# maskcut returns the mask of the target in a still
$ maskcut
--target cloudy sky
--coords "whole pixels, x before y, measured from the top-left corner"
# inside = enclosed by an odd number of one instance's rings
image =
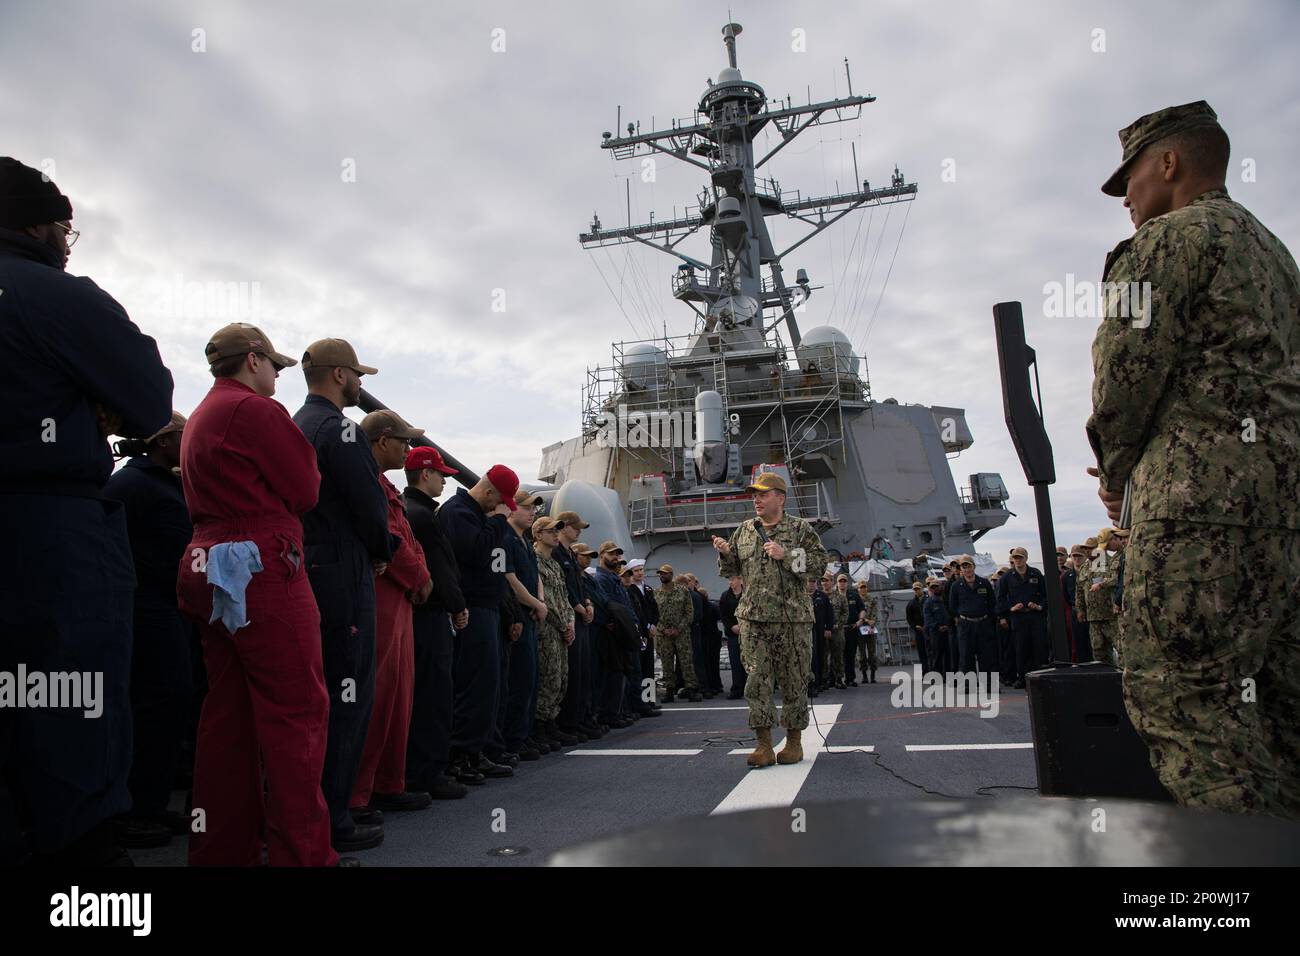
[[[665,218],[695,200],[701,171],[663,160],[652,184],[599,148],[601,131],[616,131],[616,108],[647,130],[690,115],[706,80],[726,64],[719,31],[729,4],[712,0],[650,3],[216,2],[95,3],[6,0],[0,19],[2,152],[46,169],[72,201],[81,238],[68,265],[114,294],[159,345],[177,380],[176,407],[188,413],[210,385],[201,351],[211,331],[231,320],[255,321],[290,355],[320,336],[346,336],[380,373],[367,386],[473,468],[501,461],[534,479],[543,446],[576,434],[586,366],[610,363],[610,340],[690,332],[693,317],[668,291],[674,261],[645,249],[586,253],[575,240],[597,210],[606,227],[626,221],[625,179],[632,177],[632,219]],[[1106,520],[1083,469],[1092,462],[1082,427],[1090,409],[1090,345],[1097,319],[1045,316],[1044,284],[1098,278],[1105,252],[1132,231],[1124,208],[1098,190],[1120,157],[1115,131],[1151,109],[1208,99],[1234,141],[1228,189],[1294,250],[1300,237],[1291,166],[1300,144],[1294,41],[1300,8],[1287,0],[1232,5],[1179,3],[732,3],[742,72],[776,97],[825,99],[846,93],[842,59],[849,58],[854,91],[878,96],[859,121],[806,132],[767,167],[784,185],[813,195],[851,188],[853,143],[861,177],[884,184],[896,163],[920,188],[916,202],[843,221],[785,261],[827,287],[810,301],[801,325],[838,324],[867,357],[874,397],[965,407],[976,444],[951,463],[960,484],[973,472],[1002,472],[1018,516],[979,544],[999,557],[1017,543],[1038,554],[1033,502],[1003,422],[990,306],[1018,298],[1037,354],[1059,479],[1052,492],[1059,542],[1075,543]],[[287,371],[276,395],[292,412],[305,394],[300,374]],[[207,302],[192,291],[243,283],[244,302]],[[782,248],[802,232],[784,221],[771,225]]]

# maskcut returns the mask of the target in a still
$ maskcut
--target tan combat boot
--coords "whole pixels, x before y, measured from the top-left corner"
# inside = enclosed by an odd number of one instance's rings
[[[777,762],[784,765],[798,763],[803,759],[803,752],[801,744],[801,731],[796,729],[788,729],[785,745],[777,756]]]
[[[747,763],[750,767],[759,768],[771,766],[776,763],[776,757],[772,745],[771,728],[755,728],[758,741],[756,748],[747,758]]]

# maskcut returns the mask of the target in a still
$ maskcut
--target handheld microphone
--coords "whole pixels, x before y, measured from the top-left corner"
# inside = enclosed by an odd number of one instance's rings
[[[764,545],[771,540],[765,529],[760,518],[754,518],[753,523],[754,527],[761,540]],[[764,551],[763,556],[765,560],[771,557]]]

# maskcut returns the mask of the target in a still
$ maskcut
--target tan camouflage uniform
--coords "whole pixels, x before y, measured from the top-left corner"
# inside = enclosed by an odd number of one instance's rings
[[[1117,494],[1131,481],[1131,515],[1122,622],[1125,696],[1129,715],[1151,750],[1152,766],[1180,804],[1237,812],[1300,813],[1300,605],[1300,343],[1300,273],[1285,246],[1222,189],[1212,189],[1178,210],[1150,219],[1106,258],[1105,280],[1151,282],[1152,306],[1148,328],[1119,317],[1105,317],[1093,345],[1095,379],[1088,431],[1105,488]],[[1202,102],[1146,116],[1120,134],[1127,150],[1169,126],[1166,118],[1209,107]]]
[[[1119,564],[1118,557],[1115,553],[1105,552],[1090,561],[1077,586],[1086,601],[1086,619],[1089,625],[1089,636],[1094,660],[1122,667],[1120,654],[1119,623],[1114,604],[1114,596]],[[1095,582],[1101,586],[1095,591],[1091,589]]]
[[[539,630],[538,669],[537,720],[544,722],[556,719],[567,691],[568,677],[568,651],[566,641],[566,629],[574,623],[575,613],[567,598],[567,591],[563,569],[542,547],[536,546],[539,576],[544,588],[544,599],[548,613]]]
[[[674,693],[676,667],[680,665],[687,694],[695,694],[699,688],[694,670],[691,640],[691,628],[694,612],[693,602],[686,588],[675,583],[670,586],[665,586],[656,593],[659,621],[656,627],[656,645],[662,665],[666,693]],[[668,628],[675,628],[677,634],[670,636],[666,633]]]
[[[859,632],[858,656],[859,664],[864,673],[875,670],[877,666],[877,635],[863,635]],[[878,606],[875,596],[869,593],[864,600],[865,618],[869,621],[878,622]],[[855,622],[850,622],[855,626],[862,626]]]
[[[745,583],[736,614],[739,623],[742,659],[748,675],[745,694],[750,709],[749,722],[751,728],[769,728],[777,724],[773,695],[775,686],[779,681],[783,700],[780,724],[788,729],[803,730],[809,725],[807,691],[811,676],[811,644],[808,637],[813,620],[812,603],[805,586],[808,577],[822,575],[828,558],[815,531],[805,520],[786,514],[776,526],[767,530],[770,539],[783,545],[786,555],[779,561],[768,558],[752,521],[744,521],[729,538],[730,555],[719,554],[719,571],[723,578],[740,575]]]
[[[829,665],[829,676],[832,681],[842,683],[845,677],[844,660],[845,641],[844,628],[848,626],[849,607],[846,594],[841,593],[837,585],[833,585],[829,595],[834,617],[834,622],[828,653],[830,658]]]

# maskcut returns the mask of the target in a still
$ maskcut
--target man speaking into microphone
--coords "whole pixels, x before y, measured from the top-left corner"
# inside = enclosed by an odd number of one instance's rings
[[[724,577],[740,576],[745,584],[735,613],[739,623],[742,660],[748,675],[744,693],[750,709],[749,723],[759,742],[747,759],[748,766],[757,768],[798,762],[802,759],[801,732],[808,724],[807,691],[810,677],[811,647],[807,635],[813,619],[811,602],[806,591],[806,579],[821,575],[828,559],[817,534],[804,519],[784,514],[787,486],[779,475],[764,472],[747,490],[752,493],[757,518],[740,524],[729,540],[714,535],[712,542],[719,555],[719,573]],[[774,681],[780,685],[783,700],[781,722],[787,731],[787,742],[778,756],[772,749],[771,728],[775,722]]]

